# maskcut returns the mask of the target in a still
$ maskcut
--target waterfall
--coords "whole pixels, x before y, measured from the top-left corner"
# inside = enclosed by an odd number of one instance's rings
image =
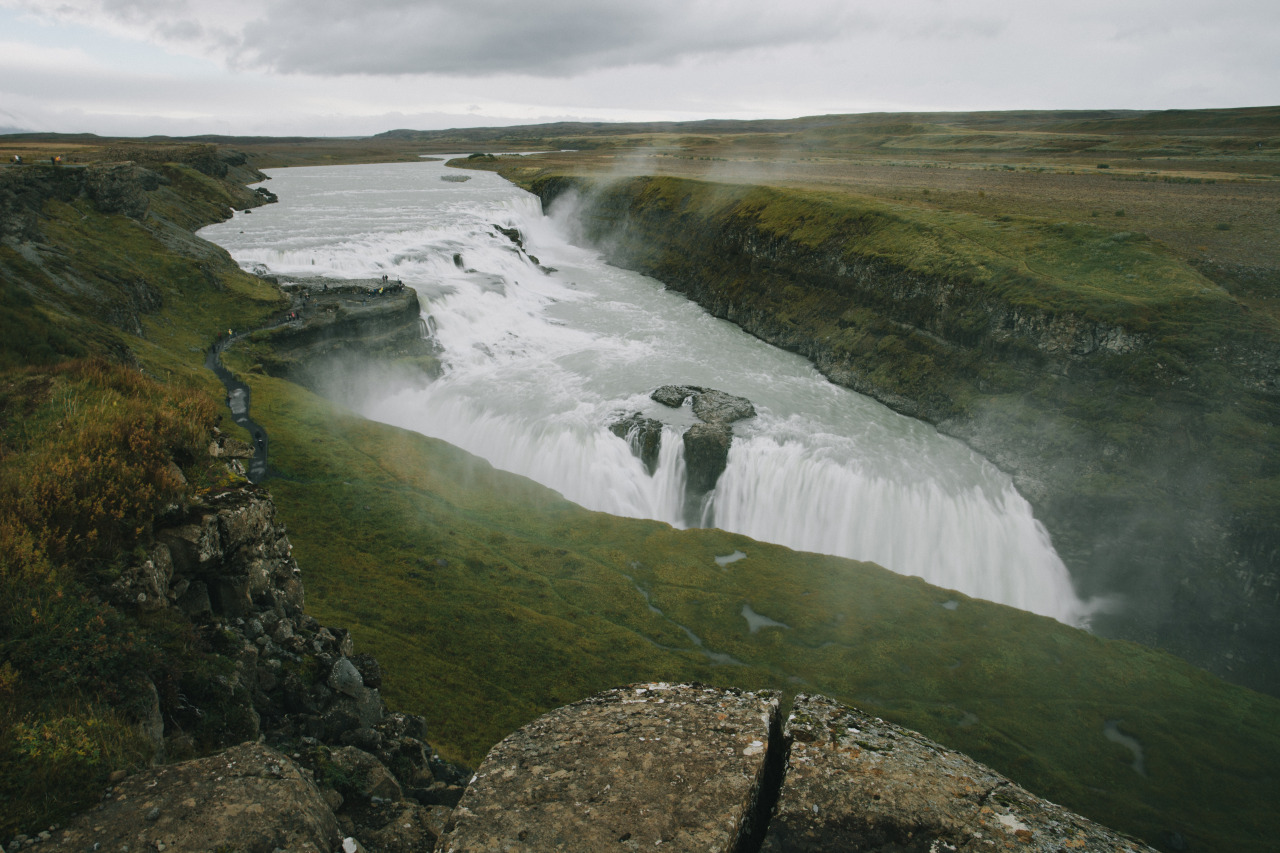
[[[1080,624],[1087,613],[1045,531],[1006,475],[959,443],[846,389],[833,386],[803,359],[764,344],[639,274],[611,267],[593,249],[572,242],[572,211],[544,216],[536,198],[485,172],[464,183],[442,183],[439,163],[289,169],[272,173],[280,203],[203,231],[246,266],[264,265],[277,274],[367,277],[389,274],[416,288],[424,304],[424,327],[442,349],[443,376],[423,387],[371,390],[358,406],[369,417],[443,439],[510,471],[529,477],[594,510],[682,525],[685,477],[681,434],[696,421],[689,409],[669,409],[648,399],[651,390],[666,383],[713,387],[754,401],[758,416],[735,423],[727,468],[706,501],[705,514],[716,526],[789,547],[871,561],[944,587]],[[664,424],[660,458],[652,476],[610,424],[634,411]]]

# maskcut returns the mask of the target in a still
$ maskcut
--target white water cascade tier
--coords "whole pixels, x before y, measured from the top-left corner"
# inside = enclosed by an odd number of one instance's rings
[[[468,182],[445,182],[442,162],[275,169],[271,186],[281,201],[203,230],[202,235],[225,247],[245,269],[261,265],[280,275],[399,279],[417,289],[447,368],[440,379],[414,387],[369,390],[357,404],[366,416],[448,441],[500,467],[539,481],[590,509],[681,524],[685,475],[681,434],[696,421],[689,408],[671,409],[650,401],[649,392],[666,383],[704,386],[749,398],[758,415],[736,423],[726,469],[709,497],[711,517],[720,528],[799,549],[871,561],[944,587],[1081,625],[1088,615],[1043,527],[1006,475],[962,444],[854,392],[832,385],[802,358],[760,342],[644,276],[607,265],[597,251],[575,244],[572,204],[542,214],[538,200],[490,173],[472,173]],[[652,476],[608,424],[635,411],[665,424],[660,458]],[[523,250],[496,226],[521,232]]]

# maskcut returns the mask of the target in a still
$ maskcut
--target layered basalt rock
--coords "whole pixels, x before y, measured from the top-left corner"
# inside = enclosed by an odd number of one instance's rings
[[[433,357],[439,353],[424,324],[418,292],[400,282],[356,281],[317,279],[284,283],[284,289],[293,297],[290,309],[262,330],[253,333],[252,340],[270,344],[270,352],[259,352],[265,372],[322,391],[338,390],[328,387],[355,363],[396,357],[419,359],[428,373],[434,372]]]

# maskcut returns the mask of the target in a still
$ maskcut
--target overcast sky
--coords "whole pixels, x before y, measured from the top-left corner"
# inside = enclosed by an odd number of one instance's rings
[[[168,134],[363,135],[404,127],[422,129],[567,120],[687,120],[703,118],[762,118],[873,111],[1057,108],[1207,108],[1280,104],[1280,0],[734,0],[120,0],[0,0],[0,131],[18,129],[129,135]]]

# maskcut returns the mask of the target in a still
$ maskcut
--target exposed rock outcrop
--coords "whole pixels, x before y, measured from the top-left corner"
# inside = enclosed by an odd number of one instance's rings
[[[432,346],[424,338],[419,297],[415,290],[397,282],[384,285],[376,281],[340,282],[336,280],[318,279],[288,283],[284,288],[294,296],[290,310],[269,329],[255,333],[255,338],[269,341],[275,354],[265,365],[268,372],[314,387],[317,376],[325,372],[330,362],[355,356],[421,356],[433,353]]]
[[[818,696],[799,695],[785,731],[779,731],[776,696],[696,685],[642,684],[612,690],[547,714],[500,742],[484,760],[437,846],[438,852],[649,850],[796,853],[879,851],[1031,850],[1046,853],[1073,850],[1113,853],[1151,853],[1151,849],[1033,795],[980,764],[912,732]]]
[[[720,476],[726,468],[729,450],[733,438],[732,423],[756,414],[753,404],[749,400],[720,391],[697,386],[669,385],[659,387],[650,396],[654,401],[672,408],[679,408],[689,401],[693,412],[703,423],[692,426],[683,435],[686,469],[686,490],[683,516],[688,526],[712,525],[713,521],[706,505],[706,497],[715,487]]]
[[[169,853],[195,853],[221,849],[260,853],[282,850],[324,853],[338,849],[342,838],[337,820],[311,777],[311,773],[286,756],[260,743],[246,743],[212,756],[157,768],[128,778],[110,790],[101,806],[77,817],[41,849],[66,851],[105,850],[163,850]]]
[[[270,497],[260,488],[231,486],[206,495],[201,504],[180,515],[175,508],[148,554],[123,571],[109,592],[117,607],[149,612],[170,608],[232,666],[229,674],[161,684],[153,713],[140,722],[161,756],[179,759],[244,741],[262,740],[293,755],[294,763],[256,752],[251,771],[235,754],[219,760],[242,768],[237,779],[283,778],[296,776],[294,762],[306,780],[314,780],[327,815],[304,821],[306,827],[340,828],[343,835],[357,837],[369,851],[426,849],[433,842],[444,815],[460,796],[467,772],[440,759],[426,741],[426,723],[419,717],[389,712],[381,696],[382,670],[372,655],[354,653],[351,637],[344,629],[323,626],[305,613],[301,571]],[[161,814],[178,814],[166,803],[185,803],[194,798],[206,810],[216,794],[237,809],[241,798],[281,799],[306,813],[317,804],[254,782],[229,782],[227,791],[201,788],[205,763],[191,768],[147,777],[148,790],[168,798],[157,804]],[[292,823],[279,823],[280,836],[257,830],[251,820],[231,846],[241,849],[334,849],[311,835],[290,835]],[[144,842],[160,841],[172,849],[208,850],[202,836],[223,831],[214,827],[145,837]],[[242,475],[248,445],[219,435],[210,450]],[[134,812],[124,809],[119,820],[126,827]],[[169,788],[191,790],[183,795],[165,793]]]
[[[659,458],[663,428],[662,423],[654,419],[644,417],[639,411],[613,421],[609,426],[609,431],[628,442],[633,454],[641,460],[650,476],[654,474]]]
[[[762,828],[765,805],[757,799],[767,774],[781,758],[777,695],[688,685],[650,684],[614,689],[547,714],[502,741],[489,753],[454,813],[448,831],[436,848],[441,851],[650,850],[735,851]]]
[[[800,694],[796,699],[785,730],[790,746],[785,780],[762,850],[772,853],[816,853],[834,850],[899,850],[940,851],[1009,849],[1053,853],[1063,850],[1100,851],[1149,851],[1148,846],[1126,838],[1032,794],[979,763],[910,731],[841,705],[825,697]]]

